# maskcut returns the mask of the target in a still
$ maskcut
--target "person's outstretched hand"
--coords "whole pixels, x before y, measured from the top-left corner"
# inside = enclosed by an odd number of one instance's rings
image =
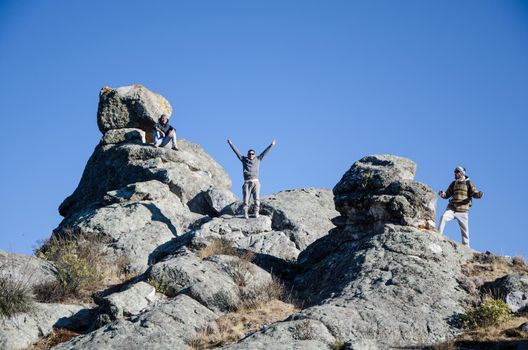
[[[440,191],[439,190],[438,195],[443,198],[445,195],[444,191]]]
[[[276,144],[276,140],[274,139],[271,144],[274,145]]]
[[[227,139],[227,143],[230,144],[232,143],[230,139]]]

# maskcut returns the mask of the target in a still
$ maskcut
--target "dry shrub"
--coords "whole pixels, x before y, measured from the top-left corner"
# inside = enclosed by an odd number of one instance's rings
[[[223,238],[216,238],[212,239],[203,247],[198,251],[198,255],[203,259],[211,256],[220,255],[226,255],[235,256],[245,261],[252,262],[255,256],[255,252],[247,250],[238,249],[233,246],[233,242],[227,239],[222,237]]]
[[[41,339],[26,349],[27,350],[48,350],[57,345],[68,341],[75,337],[79,336],[80,334],[75,332],[64,329],[54,329],[51,334]]]
[[[224,238],[216,238],[209,241],[207,245],[200,249],[198,254],[202,259],[210,256],[219,255],[230,255],[237,256],[237,249],[233,247],[231,241]]]
[[[510,260],[504,257],[497,256],[489,252],[483,253],[475,253],[472,259],[467,262],[463,267],[462,270],[466,276],[477,279],[483,283],[495,281],[497,279],[510,274],[519,273],[524,274],[528,273],[528,267],[522,257],[515,257]]]
[[[30,311],[32,307],[32,300],[28,281],[16,280],[13,275],[8,272],[4,273],[4,265],[0,269],[0,317],[10,318],[16,314]]]
[[[247,310],[256,309],[272,300],[279,300],[291,304],[295,304],[291,293],[288,294],[283,284],[276,279],[274,277],[270,283],[261,285],[250,289],[240,289],[241,304],[236,308],[239,310]]]
[[[55,302],[70,298],[85,298],[93,292],[115,281],[122,281],[126,276],[124,270],[126,263],[125,258],[115,258],[107,253],[108,239],[100,235],[92,234],[80,234],[74,235],[71,230],[67,230],[60,236],[54,235],[35,252],[38,257],[53,263],[58,272],[58,283],[49,283],[36,286],[35,293],[39,301],[46,302]]]
[[[213,325],[205,328],[200,331],[195,338],[189,341],[189,346],[193,349],[208,349],[224,345],[238,341],[248,334],[252,333],[260,329],[264,325],[269,324],[283,320],[293,313],[298,311],[294,305],[285,303],[278,300],[272,300],[254,309],[248,310],[247,309],[241,310],[224,315],[215,320]]]
[[[302,340],[311,340],[316,338],[316,330],[311,326],[311,322],[308,320],[303,320],[295,325],[293,333],[293,335],[295,339]]]

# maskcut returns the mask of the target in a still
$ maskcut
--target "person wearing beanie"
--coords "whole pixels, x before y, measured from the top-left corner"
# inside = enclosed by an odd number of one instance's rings
[[[483,195],[483,191],[478,191],[467,175],[465,167],[457,166],[454,171],[455,180],[451,183],[446,191],[439,191],[439,196],[444,199],[450,199],[447,207],[441,218],[438,229],[441,235],[443,233],[446,222],[456,219],[458,221],[462,238],[462,243],[469,247],[469,236],[468,215],[469,209],[472,203],[472,198],[480,199]]]

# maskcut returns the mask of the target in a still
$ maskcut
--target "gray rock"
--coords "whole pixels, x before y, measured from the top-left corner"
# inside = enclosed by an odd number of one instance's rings
[[[106,87],[100,90],[97,118],[99,128],[103,133],[111,129],[132,128],[138,128],[147,131],[152,131],[154,125],[162,114],[170,116],[172,112],[172,108],[168,101],[162,96],[151,91],[140,85],[133,85],[113,89]]]
[[[5,252],[0,250],[0,276],[8,277],[14,282],[22,283],[24,285],[30,290],[36,285],[49,282],[53,282],[57,280],[57,272],[54,266],[48,262],[35,257],[12,253]]]
[[[237,248],[249,250],[259,253],[274,256],[286,260],[295,260],[299,252],[289,235],[283,232],[272,230],[272,219],[268,216],[263,216],[247,219],[224,215],[221,217],[212,219],[193,232],[194,236],[191,243],[195,246],[207,245],[212,239],[225,239],[231,241]]]
[[[44,304],[36,303],[30,312],[16,315],[9,319],[5,319],[0,322],[0,349],[11,350],[24,349],[42,337],[49,335],[53,330],[53,328],[59,319],[71,316],[83,308],[77,305],[53,304]]]
[[[105,132],[100,142],[101,145],[116,144],[125,142],[138,143],[145,143],[145,133],[142,129],[127,128],[122,129],[112,129]]]
[[[429,186],[413,181],[416,165],[410,159],[387,155],[379,155],[377,156],[369,156],[357,161],[334,188],[335,202],[336,209],[341,213],[342,219],[334,222],[339,226],[351,224],[357,227],[361,226],[365,229],[382,228],[384,224],[391,223],[399,225],[412,226],[422,229],[435,229],[435,217],[436,195]]]
[[[216,318],[216,314],[186,295],[178,295],[178,296],[158,305],[136,317],[129,320],[122,319],[114,322],[107,326],[90,333],[75,338],[65,343],[60,344],[52,349],[57,350],[138,350],[145,349],[154,350],[187,349],[189,344],[199,331]]]
[[[89,207],[99,207],[105,204],[103,199],[107,192],[116,190],[137,182],[144,182],[152,180],[157,180],[168,185],[171,191],[176,194],[184,205],[188,205],[191,200],[200,193],[212,187],[230,190],[231,180],[220,166],[198,146],[183,140],[179,140],[179,152],[162,148],[155,148],[147,145],[125,144],[97,146],[86,166],[83,175],[77,188],[74,193],[64,200],[58,209],[61,215],[67,217]]]
[[[473,256],[471,250],[453,243],[443,236],[407,226],[386,225],[382,232],[361,233],[335,230],[329,236],[314,243],[311,251],[316,253],[302,257],[305,272],[296,277],[295,282],[298,290],[302,291],[311,306],[302,311],[301,316],[322,321],[335,335],[343,339],[358,341],[375,339],[385,345],[411,346],[423,343],[436,343],[454,336],[459,331],[448,322],[464,311],[469,297],[459,284],[462,274],[461,265]]]
[[[518,329],[524,332],[527,332],[528,334],[528,322],[526,322],[524,323],[518,327]]]
[[[334,188],[334,195],[344,194],[356,191],[373,190],[386,188],[394,182],[409,181],[413,181],[416,170],[416,166],[414,162],[409,159],[391,155],[372,155],[365,157],[354,163],[350,169],[344,174],[342,178]]]
[[[223,209],[230,204],[234,203],[238,200],[237,196],[232,192],[226,189],[210,188],[204,194],[206,200],[208,205],[209,205],[210,211],[214,216],[218,216]]]
[[[65,219],[54,232],[59,235],[66,230],[72,230],[76,234],[100,234],[112,239],[109,252],[118,256],[125,256],[128,260],[130,271],[143,272],[153,261],[158,249],[175,237],[184,233],[193,222],[202,216],[193,213],[183,206],[179,198],[171,192],[166,184],[154,180],[146,182],[131,184],[115,191],[108,192],[103,198],[102,207],[90,207],[74,214]]]
[[[174,256],[168,258],[152,266],[147,273],[148,278],[167,288],[167,294],[171,296],[185,293],[216,312],[226,312],[237,308],[241,301],[241,297],[268,285],[271,281],[271,275],[253,264],[234,256],[228,256],[222,255],[209,257],[202,259],[189,251],[184,249]]]
[[[495,291],[502,295],[505,301],[512,312],[521,312],[528,309],[528,275],[522,274],[511,274],[513,275],[508,275],[499,279],[493,283],[490,289]]]
[[[145,282],[139,282],[132,285],[123,291],[111,294],[103,298],[101,303],[106,312],[111,315],[112,319],[116,319],[128,316],[138,315],[142,311],[157,300],[156,291],[154,287]]]
[[[264,329],[249,336],[237,343],[232,345],[222,347],[222,349],[229,350],[243,350],[247,349],[258,350],[270,350],[268,349],[286,350],[294,349],[303,350],[336,349],[335,345],[339,342],[321,322],[307,319],[294,321],[279,322],[264,328]]]
[[[298,250],[303,250],[310,244],[328,233],[334,226],[331,220],[340,214],[335,209],[332,192],[326,189],[304,188],[306,189],[288,190],[269,195],[262,199],[261,213],[272,216],[272,230],[285,232],[288,234]]]

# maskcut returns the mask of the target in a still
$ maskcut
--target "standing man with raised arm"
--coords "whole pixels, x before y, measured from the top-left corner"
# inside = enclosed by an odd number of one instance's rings
[[[243,187],[244,215],[245,219],[249,218],[249,205],[250,197],[252,196],[254,200],[254,204],[255,208],[254,212],[255,218],[259,217],[260,201],[260,193],[259,170],[260,162],[268,153],[276,143],[275,139],[259,156],[255,157],[255,152],[252,148],[248,151],[247,156],[243,156],[229,138],[227,142],[243,165],[243,171],[244,183]]]

